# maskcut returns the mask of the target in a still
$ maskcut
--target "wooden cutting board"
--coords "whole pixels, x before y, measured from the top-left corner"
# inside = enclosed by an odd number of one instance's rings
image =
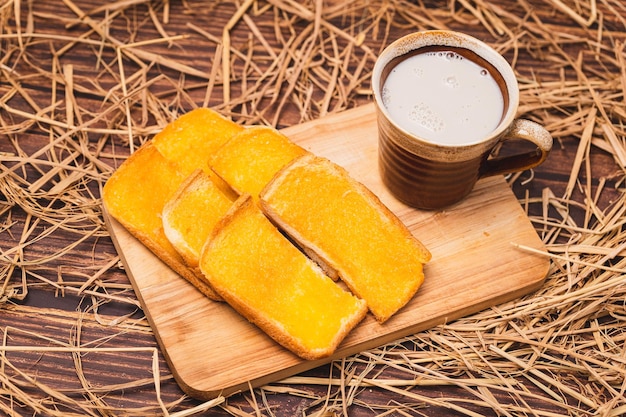
[[[425,268],[426,281],[411,302],[382,326],[369,316],[345,339],[333,357],[318,361],[304,361],[279,346],[225,304],[211,301],[166,266],[105,212],[105,218],[114,242],[164,355],[178,383],[188,395],[202,399],[208,399],[272,382],[312,368],[334,359],[357,353],[520,296],[539,287],[548,273],[549,259],[519,249],[516,244],[541,249],[542,243],[511,190],[501,176],[480,181],[469,197],[461,203],[442,211],[420,211],[409,208],[395,200],[381,183],[377,169],[377,132],[373,104],[285,129],[284,133],[300,145],[345,167],[353,176],[371,189],[409,228],[432,252],[433,259]]]

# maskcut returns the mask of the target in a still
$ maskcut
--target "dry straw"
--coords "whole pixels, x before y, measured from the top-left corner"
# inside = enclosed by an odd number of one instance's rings
[[[368,0],[338,1],[252,0],[223,2],[122,0],[107,3],[73,0],[34,2],[3,0],[0,4],[0,319],[4,337],[0,349],[0,413],[7,415],[83,416],[203,415],[209,410],[235,416],[285,415],[278,404],[300,404],[297,413],[308,416],[373,415],[385,416],[448,415],[618,416],[626,414],[626,231],[626,173],[626,8],[621,0],[552,0],[413,2]],[[119,162],[174,117],[196,106],[211,106],[243,124],[290,125],[353,107],[370,100],[369,76],[377,52],[397,35],[431,27],[463,30],[484,37],[512,62],[520,78],[522,112],[545,125],[554,134],[556,147],[571,149],[568,172],[557,171],[562,187],[552,189],[541,179],[524,172],[509,179],[546,246],[539,254],[552,260],[545,286],[530,295],[337,362],[322,371],[296,376],[234,396],[201,403],[185,397],[177,388],[156,347],[136,297],[111,246],[100,212],[99,190]],[[136,363],[133,375],[117,375],[114,383],[90,369],[99,363],[103,370],[117,362]],[[76,301],[76,311],[61,311],[51,301],[31,307],[28,294]]]

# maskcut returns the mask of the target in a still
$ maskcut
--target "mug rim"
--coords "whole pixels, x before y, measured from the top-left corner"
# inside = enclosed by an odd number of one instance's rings
[[[376,59],[371,80],[373,96],[377,104],[378,109],[393,126],[412,139],[417,144],[426,144],[443,148],[452,151],[456,149],[465,149],[485,145],[490,145],[494,140],[498,140],[509,128],[515,119],[519,103],[519,89],[517,79],[511,66],[501,54],[484,42],[465,33],[447,30],[427,30],[411,33],[397,39],[387,46]],[[459,144],[447,143],[441,143],[429,140],[409,132],[394,121],[382,101],[381,86],[381,79],[384,70],[393,59],[407,54],[419,49],[433,46],[439,46],[463,49],[469,50],[492,65],[502,78],[506,87],[508,98],[508,105],[497,127],[483,138]]]

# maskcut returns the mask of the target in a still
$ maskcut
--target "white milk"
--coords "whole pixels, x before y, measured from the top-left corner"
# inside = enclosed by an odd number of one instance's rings
[[[382,92],[382,100],[392,119],[405,130],[426,140],[442,144],[455,145],[480,141],[497,127],[503,114],[504,101],[500,89],[492,76],[486,69],[454,52],[448,51],[418,53],[400,62],[390,73],[384,84]]]

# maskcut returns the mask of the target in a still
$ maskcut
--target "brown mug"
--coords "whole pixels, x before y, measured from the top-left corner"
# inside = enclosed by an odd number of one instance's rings
[[[377,109],[379,169],[383,182],[395,197],[406,204],[419,209],[440,209],[458,202],[468,195],[480,178],[530,169],[542,163],[552,149],[552,137],[543,127],[532,121],[516,118],[519,100],[519,89],[513,69],[500,54],[486,44],[466,34],[442,30],[434,30],[414,33],[398,39],[387,47],[377,59],[372,76],[372,86]],[[535,149],[492,158],[492,152],[496,146],[510,140],[522,140],[530,142]]]

